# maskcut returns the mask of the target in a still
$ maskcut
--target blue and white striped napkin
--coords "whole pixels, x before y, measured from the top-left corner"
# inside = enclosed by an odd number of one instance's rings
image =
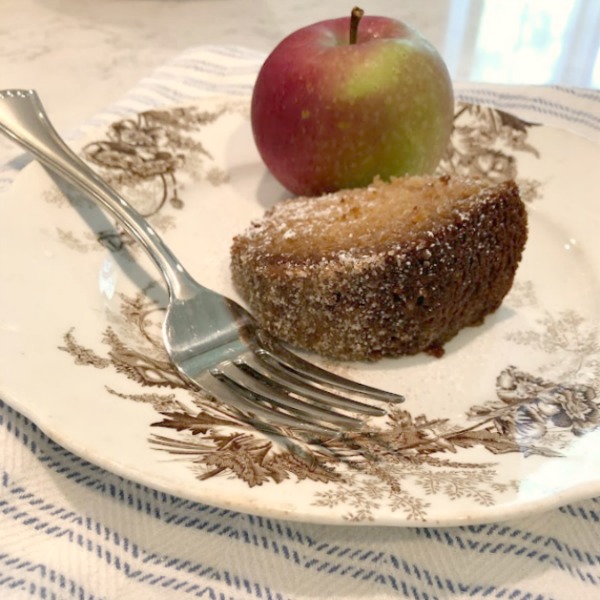
[[[499,524],[430,529],[333,526],[295,523],[237,513],[184,500],[132,483],[97,467],[64,450],[0,398],[0,599],[7,600],[29,598],[95,600],[164,600],[186,598],[234,599],[401,598],[428,599],[499,598],[514,600],[600,599],[600,497],[544,513]],[[121,100],[83,126],[79,134],[129,113],[218,93],[248,95],[263,55],[239,48],[203,47],[189,50],[142,81]],[[490,104],[532,119],[543,113],[544,121],[572,129],[600,142],[600,92],[557,87],[520,88],[457,84],[459,99]],[[6,187],[23,161],[16,159],[0,168],[0,191]]]

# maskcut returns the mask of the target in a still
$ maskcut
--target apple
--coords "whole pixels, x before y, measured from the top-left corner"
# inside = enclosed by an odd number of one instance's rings
[[[351,17],[327,20],[299,29],[281,41],[267,58],[260,70],[253,91],[251,106],[251,121],[254,139],[260,155],[273,176],[292,193],[300,195],[317,195],[341,189],[368,185],[377,175],[386,180],[393,176],[428,173],[435,169],[446,148],[452,126],[454,108],[452,84],[445,64],[436,49],[416,31],[400,21],[380,16],[363,16],[362,9],[354,8]]]

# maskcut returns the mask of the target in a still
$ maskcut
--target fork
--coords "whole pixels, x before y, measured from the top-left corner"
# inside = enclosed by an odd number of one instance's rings
[[[130,235],[139,242],[161,274],[167,286],[169,300],[163,324],[162,335],[166,352],[182,378],[188,383],[240,412],[259,428],[272,432],[275,426],[328,435],[337,435],[363,428],[367,416],[385,416],[386,410],[368,401],[402,402],[403,396],[351,381],[308,362],[276,340],[260,327],[248,311],[235,302],[201,285],[193,279],[147,221],[142,218],[132,206],[103,180],[66,145],[50,122],[36,92],[32,90],[0,90],[0,131],[35,156],[38,161],[96,202],[123,225]]]

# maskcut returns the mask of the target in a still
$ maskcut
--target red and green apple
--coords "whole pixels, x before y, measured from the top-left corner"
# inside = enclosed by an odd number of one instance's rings
[[[435,169],[446,148],[452,126],[454,108],[452,84],[446,66],[436,49],[416,31],[399,20],[377,16],[363,16],[362,10],[355,8],[351,17],[327,20],[299,29],[280,42],[263,64],[254,87],[251,108],[251,119],[254,138],[260,155],[273,176],[288,190],[299,195],[316,195],[341,189],[368,185],[376,175],[386,180],[393,176],[427,173]]]

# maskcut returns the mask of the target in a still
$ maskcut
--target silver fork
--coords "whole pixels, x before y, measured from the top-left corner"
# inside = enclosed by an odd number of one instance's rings
[[[37,95],[33,90],[0,90],[0,131],[35,156],[37,160],[91,198],[118,220],[142,246],[161,273],[168,289],[169,301],[163,326],[163,340],[167,354],[185,380],[239,411],[256,426],[272,431],[271,425],[293,428],[331,435],[362,428],[365,416],[380,416],[386,414],[383,409],[364,401],[402,402],[402,396],[353,382],[303,360],[261,329],[250,314],[235,302],[202,286],[193,279],[149,224],[133,208],[74,153],[64,142],[51,124]]]

